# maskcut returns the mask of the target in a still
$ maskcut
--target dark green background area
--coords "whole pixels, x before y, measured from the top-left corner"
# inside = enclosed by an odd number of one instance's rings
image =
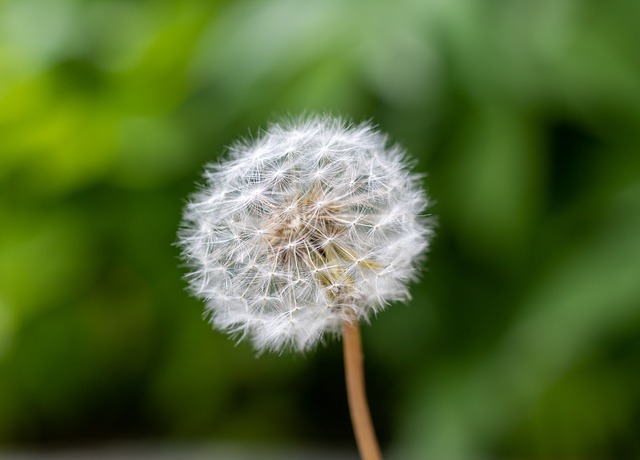
[[[384,449],[398,459],[640,459],[640,225],[640,1],[539,0],[263,1],[0,0],[0,446],[27,450],[112,442],[214,442],[252,445],[354,447],[343,388],[341,344],[333,339],[305,356],[290,354],[257,356],[247,344],[238,345],[202,320],[202,303],[188,296],[175,243],[181,210],[206,162],[214,160],[233,139],[251,134],[284,116],[320,112],[373,121],[413,155],[434,203],[438,226],[430,257],[409,305],[392,305],[363,329],[370,403]]]

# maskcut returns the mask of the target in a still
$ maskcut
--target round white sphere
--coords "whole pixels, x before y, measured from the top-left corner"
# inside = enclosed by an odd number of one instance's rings
[[[350,125],[338,118],[316,117],[286,124],[276,124],[255,139],[234,144],[225,161],[207,165],[201,190],[193,195],[185,210],[179,238],[184,257],[191,269],[187,276],[191,290],[204,301],[214,327],[251,339],[257,350],[309,349],[319,342],[325,333],[338,333],[344,321],[366,320],[390,302],[409,299],[408,282],[415,278],[432,233],[431,221],[424,214],[428,204],[427,196],[420,185],[421,177],[410,172],[404,151],[398,145],[388,145],[387,138],[368,124]]]

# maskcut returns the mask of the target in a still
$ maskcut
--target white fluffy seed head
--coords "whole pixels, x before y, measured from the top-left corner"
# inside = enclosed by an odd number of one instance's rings
[[[192,269],[187,277],[192,291],[204,300],[214,327],[251,339],[257,350],[291,348],[302,351],[313,347],[328,332],[338,334],[344,321],[366,320],[390,302],[409,299],[407,283],[414,278],[432,233],[431,221],[423,216],[429,202],[419,183],[420,177],[409,172],[403,150],[396,145],[388,146],[386,137],[367,124],[353,126],[331,117],[316,117],[290,123],[273,125],[264,134],[249,142],[239,142],[230,149],[228,160],[206,166],[204,185],[186,207],[179,236],[184,258]]]

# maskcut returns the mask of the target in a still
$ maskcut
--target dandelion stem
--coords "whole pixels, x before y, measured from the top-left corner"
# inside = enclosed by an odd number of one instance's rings
[[[359,452],[362,460],[382,460],[381,454],[371,418],[366,396],[363,366],[363,359],[360,330],[358,321],[354,320],[350,322],[346,321],[343,324],[343,343],[345,370],[345,376],[349,406],[353,428]]]

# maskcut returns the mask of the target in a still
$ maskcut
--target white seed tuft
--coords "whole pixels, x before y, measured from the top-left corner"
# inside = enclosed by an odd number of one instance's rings
[[[390,302],[409,299],[407,283],[414,278],[432,233],[431,221],[423,216],[429,200],[419,185],[419,176],[410,173],[403,150],[397,146],[387,146],[387,138],[368,124],[351,126],[336,118],[315,117],[294,123],[274,125],[252,142],[239,142],[229,149],[229,160],[206,166],[204,185],[186,207],[179,237],[184,258],[193,270],[187,275],[191,290],[206,301],[206,308],[215,327],[251,339],[257,350],[291,348],[302,351],[314,347],[327,332],[338,334],[344,321],[366,320]]]

